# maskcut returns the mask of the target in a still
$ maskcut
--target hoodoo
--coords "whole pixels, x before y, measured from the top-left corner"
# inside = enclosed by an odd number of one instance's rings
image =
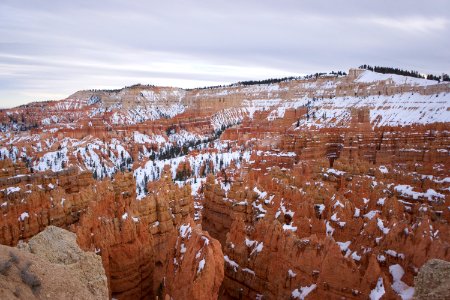
[[[438,268],[440,279],[450,276],[444,261],[450,261],[450,83],[352,68],[346,76],[343,72],[263,82],[247,82],[211,88],[186,90],[179,88],[136,85],[117,90],[95,90],[79,91],[60,101],[37,102],[0,111],[0,245],[0,295],[7,297],[64,297],[65,293],[58,285],[73,278],[70,288],[79,287],[82,298],[153,299],[407,299],[429,295],[449,295],[445,282],[435,283],[439,291],[428,291],[431,269]],[[87,273],[97,275],[95,282],[85,277]],[[47,242],[65,247],[48,249]],[[55,274],[55,285],[53,289],[47,285]],[[24,261],[34,261],[27,270]],[[49,231],[65,239],[48,236]],[[8,250],[7,246],[29,250]]]

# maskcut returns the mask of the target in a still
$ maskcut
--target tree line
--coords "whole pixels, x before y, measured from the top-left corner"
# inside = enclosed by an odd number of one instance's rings
[[[360,69],[363,69],[373,71],[378,73],[387,74],[393,74],[412,77],[417,78],[432,80],[435,80],[439,82],[442,81],[450,81],[450,78],[448,74],[442,74],[441,76],[437,76],[433,74],[421,75],[418,71],[412,70],[409,71],[398,68],[388,67],[375,66],[371,66],[366,64],[359,66]]]
[[[316,78],[328,75],[329,76],[345,76],[348,74],[343,71],[332,71],[328,73],[324,72],[319,72],[307,75],[301,76],[293,76],[278,78],[272,78],[260,80],[241,81],[227,85],[219,85],[187,89],[185,89],[189,91],[194,90],[199,90],[214,89],[231,87],[240,86],[246,86],[266,84],[272,84],[284,82],[290,82],[288,81],[307,79]]]

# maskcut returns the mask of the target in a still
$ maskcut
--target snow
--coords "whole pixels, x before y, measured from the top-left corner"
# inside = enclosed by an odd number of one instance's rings
[[[357,261],[360,261],[361,260],[361,256],[356,253],[358,252],[354,251],[351,255],[351,258]]]
[[[390,229],[385,227],[383,223],[383,222],[384,221],[379,218],[377,218],[377,225],[378,227],[385,235],[389,233]]]
[[[325,205],[323,204],[316,204],[315,207],[317,207],[319,214],[322,215],[322,214],[325,209]]]
[[[332,175],[340,176],[346,173],[342,171],[341,171],[331,168],[330,167],[327,171],[327,173],[334,174]]]
[[[299,125],[309,127],[313,126],[318,127],[349,127],[351,117],[350,110],[353,108],[368,108],[370,111],[370,121],[372,125],[376,127],[383,126],[398,126],[416,124],[425,124],[437,122],[447,122],[450,118],[450,95],[447,93],[424,95],[417,93],[401,93],[392,95],[376,95],[364,97],[352,96],[348,96],[318,99],[310,106],[310,110],[314,111],[317,118],[312,118],[300,120]],[[311,99],[305,98],[304,99],[294,100],[304,105],[311,103]]]
[[[385,294],[385,290],[382,277],[379,277],[376,286],[371,292],[369,296],[370,300],[379,300]]]
[[[254,276],[255,276],[255,272],[252,270],[248,268],[243,268],[242,271],[253,275]]]
[[[180,235],[183,239],[187,237],[187,239],[189,239],[191,235],[192,231],[190,224],[185,224],[187,225],[181,225],[179,230],[180,234]]]
[[[209,245],[210,240],[205,236],[201,236],[201,238],[204,242],[204,245],[207,245],[205,246]]]
[[[263,192],[261,191],[255,186],[253,190],[255,192],[258,194],[258,198],[261,199],[265,199],[267,195],[267,192]]]
[[[289,224],[283,224],[283,230],[286,231],[291,231],[295,232],[297,231],[297,227],[292,225],[294,223],[292,222]]]
[[[297,274],[290,269],[288,271],[288,275],[291,279],[292,278],[296,277]]]
[[[172,118],[179,114],[184,113],[186,107],[179,103],[175,103],[171,105],[159,105],[151,104],[148,106],[138,106],[132,109],[124,110],[118,110],[111,116],[110,121],[113,125],[114,124],[132,125],[150,120],[150,121],[157,120],[163,118]]]
[[[300,287],[299,289],[294,289],[296,290],[292,291],[291,295],[293,299],[298,299],[303,300],[316,288],[316,284],[312,284],[312,285],[304,287]]]
[[[231,185],[228,181],[228,183],[220,182],[220,183],[222,190],[226,191],[225,192],[226,197],[227,195],[227,194],[231,187]]]
[[[186,253],[187,249],[188,248],[186,248],[184,243],[181,243],[180,248],[180,253],[182,254]]]
[[[180,146],[180,147],[190,142],[194,142],[207,140],[207,137],[202,135],[192,133],[185,130],[180,130],[179,132],[170,134],[169,136],[169,140],[172,144]]]
[[[339,206],[343,208],[344,208],[344,205],[338,200],[334,203],[333,208],[335,208]]]
[[[394,84],[399,85],[418,85],[422,86],[435,85],[439,83],[433,80],[429,80],[425,79],[399,75],[395,74],[383,74],[368,70],[363,71],[354,82],[369,83],[380,81],[390,81]]]
[[[251,240],[246,237],[245,239],[245,243],[247,247],[252,247],[255,243],[256,241]]]
[[[338,220],[339,222],[339,218],[337,218],[337,212],[333,214],[330,219],[333,221],[337,222]]]
[[[258,213],[259,213],[258,217],[264,217],[266,212],[267,212],[263,207],[261,203],[260,204],[256,204],[256,201],[252,203],[252,208],[253,206],[256,210],[257,208]]]
[[[50,125],[52,123],[58,123],[59,119],[57,116],[53,115],[51,117],[42,119],[41,121],[42,125]]]
[[[224,261],[231,266],[234,270],[234,272],[238,272],[237,271],[239,267],[239,265],[234,261],[229,258],[228,255],[225,255],[224,257]]]
[[[44,154],[39,160],[35,162],[33,168],[37,171],[41,171],[52,170],[53,172],[57,172],[63,170],[64,168],[64,164],[68,164],[69,160],[67,155],[68,153],[67,147],[62,149],[54,152],[49,152]]]
[[[379,169],[380,172],[384,174],[390,173],[389,172],[386,166],[380,166]]]
[[[124,213],[121,218],[123,219],[121,220],[126,220],[128,217],[128,213]]]
[[[418,200],[420,198],[427,198],[429,202],[435,201],[439,199],[445,199],[445,195],[441,194],[430,188],[425,193],[417,192],[413,191],[413,187],[409,185],[398,185],[393,188],[401,195],[401,196],[410,198],[411,196],[414,200]]]
[[[287,210],[285,206],[284,207],[284,203],[283,198],[280,202],[280,207],[277,211],[275,217],[276,218],[278,218],[282,211],[284,215],[288,215],[293,219],[295,213],[291,210]]]
[[[229,108],[220,111],[213,115],[211,119],[211,123],[215,131],[223,128],[224,127],[228,127],[237,124],[241,123],[247,113],[248,112],[244,109],[240,108]]]
[[[377,213],[380,213],[380,211],[376,210],[372,210],[370,211],[363,216],[369,219],[370,220],[374,218],[372,217],[375,217]]]
[[[159,135],[152,135],[152,137],[149,136],[136,131],[133,134],[134,141],[139,144],[146,144],[146,143],[150,144],[154,143],[155,144],[161,145],[165,143],[166,143],[166,139],[163,136]]]
[[[263,247],[263,242],[259,242],[252,252],[253,254],[253,252],[257,252],[258,253],[262,251]]]
[[[204,269],[206,262],[205,258],[203,258],[199,263],[197,270],[197,274],[199,273]]]
[[[294,157],[298,155],[294,152],[281,152],[263,151],[259,150],[257,151],[256,152],[257,156],[265,156],[282,157]]]
[[[393,257],[398,258],[404,259],[405,257],[406,256],[402,253],[398,253],[394,250],[388,249],[390,250],[386,250],[385,253]]]
[[[220,153],[212,152],[207,152],[194,155],[181,156],[169,159],[152,161],[151,159],[142,167],[135,169],[134,174],[136,181],[136,185],[137,199],[139,200],[145,197],[143,186],[144,179],[146,178],[150,181],[158,180],[161,176],[165,165],[169,165],[171,171],[172,179],[176,178],[176,171],[180,163],[183,163],[187,160],[193,172],[193,176],[199,180],[204,174],[200,174],[201,167],[208,161],[212,163],[214,173],[218,173],[222,168],[227,168],[233,161],[239,168],[241,164],[241,157],[243,162],[250,160],[250,151],[240,152],[242,151],[234,151],[232,152],[224,152]]]
[[[377,202],[377,205],[384,206],[386,198],[379,198]]]
[[[396,265],[391,265],[389,268],[389,272],[390,272],[393,278],[393,283],[391,287],[402,299],[403,300],[408,300],[413,298],[414,292],[414,287],[411,287],[404,283],[401,279],[402,278],[404,274],[404,270],[403,269],[399,264],[394,264]]]
[[[330,224],[329,221],[326,221],[326,235],[328,236],[332,236],[335,230]]]
[[[28,212],[24,212],[19,216],[18,220],[21,221],[23,221],[27,218],[29,218],[29,216]]]
[[[189,179],[191,186],[191,195],[195,197],[196,196],[198,196],[198,193],[201,186],[206,182],[206,178],[197,178],[196,180],[192,179]]]
[[[344,252],[347,251],[348,248],[351,243],[351,241],[346,241],[348,242],[336,242],[339,246],[342,252],[343,250]]]
[[[21,190],[21,188],[19,187],[9,187],[7,188],[6,189],[6,194],[9,195],[9,194],[17,192]],[[3,189],[2,191],[4,191]]]
[[[244,99],[243,104],[247,112],[248,117],[252,119],[253,119],[254,115],[254,113],[258,111],[262,111],[270,109],[270,107],[278,106],[282,101],[283,100],[279,98],[277,99],[263,99],[245,100]]]
[[[379,262],[382,262],[386,261],[386,257],[383,255],[379,255],[378,254],[377,259]]]
[[[252,248],[253,246],[253,249],[250,254],[251,255],[256,252],[257,253],[261,252],[263,248],[263,242],[259,242],[254,240],[251,240],[246,237],[245,239],[245,243],[247,247]]]

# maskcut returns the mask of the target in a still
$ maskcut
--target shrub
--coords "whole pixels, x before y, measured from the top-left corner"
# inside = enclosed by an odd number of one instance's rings
[[[16,254],[11,251],[10,250],[9,256],[10,254],[10,260],[12,263],[17,264],[19,262],[19,258]]]
[[[29,266],[30,268],[31,264],[29,261],[20,271],[20,275],[22,282],[29,286],[32,289],[33,293],[39,292],[38,291],[41,285],[40,279],[34,274],[29,271]]]
[[[12,265],[11,261],[9,260],[5,261],[1,261],[0,264],[0,274],[5,275],[7,274]]]

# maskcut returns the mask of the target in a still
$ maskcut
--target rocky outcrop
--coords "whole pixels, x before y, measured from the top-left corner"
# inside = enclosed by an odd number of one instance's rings
[[[450,262],[437,259],[430,260],[420,268],[418,275],[414,278],[415,286],[415,290],[414,299],[446,299],[450,298]]]
[[[384,159],[380,165],[365,155],[354,155],[351,160],[344,141],[340,155],[335,157],[334,168],[330,168],[329,158],[326,152],[313,151],[314,156],[300,154],[297,162],[288,169],[278,157],[267,152],[261,152],[258,158],[252,159],[249,168],[243,167],[239,175],[230,179],[232,183],[228,185],[211,177],[206,181],[203,223],[212,236],[222,241],[225,258],[225,277],[221,292],[223,299],[253,298],[261,296],[269,299],[288,298],[308,292],[309,297],[318,299],[339,297],[354,298],[367,298],[379,285],[383,286],[383,295],[388,298],[411,297],[414,290],[413,278],[419,267],[432,257],[450,259],[446,250],[448,242],[448,216],[445,209],[449,204],[446,190],[447,180],[439,167],[448,163],[448,157],[434,155],[424,158],[418,156],[410,160],[406,156],[398,159],[403,162],[400,168]],[[424,177],[411,172],[413,165],[415,170],[425,169],[433,175]],[[437,146],[446,143],[446,138],[436,131]],[[392,155],[389,161],[397,161]],[[274,167],[278,163],[282,168]],[[261,165],[258,160],[266,162]]]
[[[108,299],[107,279],[101,261],[100,257],[91,252],[83,252],[77,244],[75,234],[54,226],[48,226],[45,230],[32,238],[27,244],[23,243],[16,248],[0,246],[0,298],[5,299],[39,299],[43,298],[60,299]]]
[[[131,174],[118,175],[112,185],[106,182],[97,185],[98,201],[90,206],[77,227],[78,241],[83,248],[92,250],[101,255],[108,279],[112,297],[120,299],[144,299],[154,295],[163,298],[167,293],[174,298],[213,299],[217,293],[223,278],[223,255],[218,243],[194,224],[190,216],[193,211],[193,202],[189,186],[179,188],[171,179],[167,168],[160,181],[149,183],[148,188],[150,193],[144,198],[137,201]],[[189,226],[189,234],[184,236],[182,228]]]
[[[16,176],[4,178],[0,182],[2,189],[0,193],[0,198],[2,217],[2,221],[0,225],[0,243],[6,245],[16,245],[19,240],[23,239],[27,239],[37,234],[49,225],[57,226],[67,228],[78,221],[81,215],[87,208],[88,204],[96,199],[96,194],[92,187],[94,181],[90,173],[80,173],[72,168],[58,173],[48,174],[33,174],[27,173]]]
[[[170,251],[171,255],[170,262],[167,267],[166,276],[162,286],[162,294],[170,295],[172,299],[217,299],[224,275],[223,255],[220,243],[216,240],[211,238],[207,232],[201,230],[200,226],[195,224],[192,220],[186,220],[187,222],[182,224],[177,228],[179,234],[173,247],[174,251]]]

